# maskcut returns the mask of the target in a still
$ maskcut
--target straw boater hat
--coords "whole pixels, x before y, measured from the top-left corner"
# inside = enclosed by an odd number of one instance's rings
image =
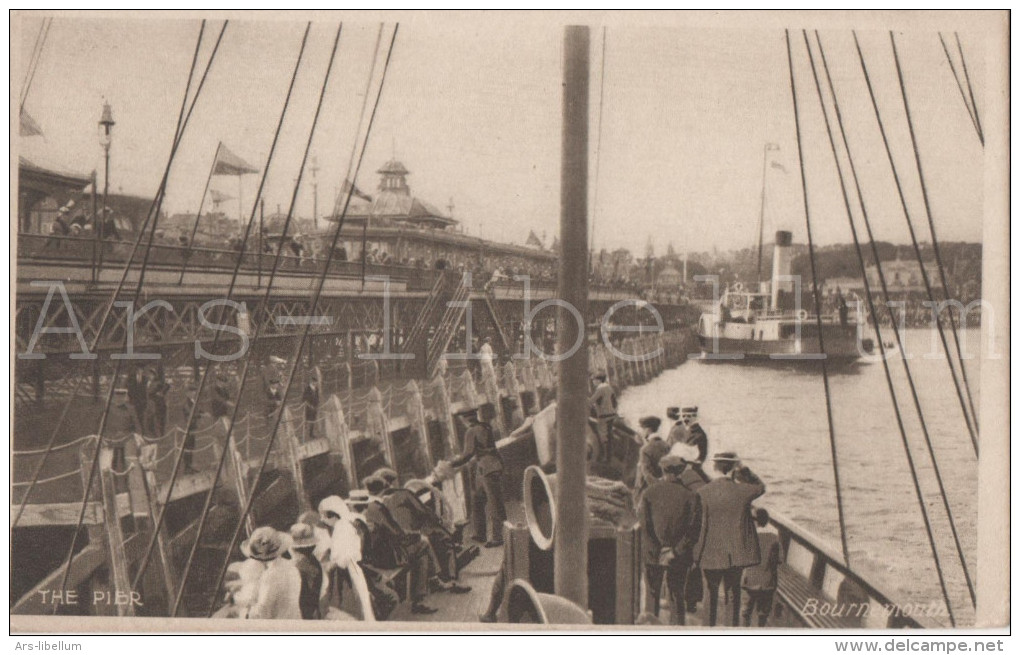
[[[740,462],[739,458],[735,452],[721,452],[716,454],[712,457],[712,461],[719,462]]]
[[[666,414],[668,418],[672,420],[676,420],[680,418],[681,412],[679,407],[668,407],[666,410]]]
[[[698,414],[698,406],[689,406],[687,407],[683,407],[681,411],[681,416],[692,416],[696,417]]]
[[[317,546],[317,541],[312,526],[304,523],[297,523],[292,526],[289,533],[291,541],[290,548],[292,549],[307,548]]]
[[[260,561],[271,561],[277,559],[289,548],[291,540],[290,535],[280,532],[269,526],[263,526],[255,530],[248,539],[241,544],[241,552],[247,557]]]

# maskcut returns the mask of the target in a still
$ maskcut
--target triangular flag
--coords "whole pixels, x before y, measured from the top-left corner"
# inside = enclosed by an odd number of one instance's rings
[[[367,202],[372,202],[372,197],[362,191],[348,180],[345,179],[342,185],[341,191],[341,195],[348,193],[350,191],[352,196],[363,200]]]
[[[232,175],[255,174],[260,172],[258,169],[250,165],[237,155],[230,151],[225,145],[221,145],[216,163],[213,170],[213,175]]]

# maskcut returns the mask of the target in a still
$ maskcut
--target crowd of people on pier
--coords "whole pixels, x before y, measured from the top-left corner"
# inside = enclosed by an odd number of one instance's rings
[[[472,464],[474,474],[473,539],[488,548],[503,547],[502,522],[507,518],[502,493],[503,462],[496,446],[496,435],[484,410],[469,418],[462,452],[451,460],[440,462],[430,476],[401,485],[397,472],[383,466],[361,481],[361,489],[351,491],[346,499],[334,494],[320,501],[316,511],[304,511],[287,532],[262,525],[240,546],[245,559],[231,564],[225,603],[219,615],[241,618],[273,618],[384,621],[401,602],[407,602],[411,615],[428,615],[438,611],[425,601],[433,593],[466,594],[472,588],[459,583],[459,555],[465,551],[458,528],[450,519],[448,502],[439,487],[441,480],[449,479],[456,469]]]
[[[716,626],[721,594],[730,610],[728,625],[765,627],[771,614],[783,552],[777,534],[770,529],[767,510],[752,505],[765,491],[765,483],[732,452],[718,452],[709,457],[709,439],[698,418],[698,406],[667,408],[667,425],[658,416],[646,416],[638,422],[643,439],[633,488],[642,534],[645,595],[639,623],[660,623],[661,597],[665,580],[671,625],[685,625],[687,613],[695,612],[700,602],[707,604],[707,626]],[[710,461],[714,476],[704,470]]]
[[[262,525],[240,546],[245,559],[231,564],[225,585],[226,597],[218,616],[257,619],[299,619],[357,621],[384,621],[401,602],[409,603],[412,615],[427,615],[438,611],[425,601],[433,593],[465,594],[472,589],[458,582],[458,540],[434,505],[443,501],[428,481],[420,481],[419,492],[401,486],[396,471],[382,467],[362,481],[361,490],[352,491],[346,499],[333,494],[320,501],[316,510],[304,511],[286,532]]]

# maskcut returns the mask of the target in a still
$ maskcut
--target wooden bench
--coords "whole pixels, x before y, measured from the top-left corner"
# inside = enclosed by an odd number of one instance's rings
[[[821,608],[826,605],[832,607],[835,602],[809,583],[802,575],[785,564],[781,564],[779,568],[777,594],[782,605],[791,612],[795,621],[802,623],[807,627],[840,630],[861,628],[859,617],[833,616],[831,612],[818,611],[808,613],[803,609],[813,606]]]

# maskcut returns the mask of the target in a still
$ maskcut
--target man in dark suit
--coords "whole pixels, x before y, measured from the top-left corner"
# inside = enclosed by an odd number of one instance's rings
[[[126,381],[126,386],[131,405],[134,411],[136,425],[143,426],[147,402],[147,389],[149,381],[145,371],[141,366],[137,366],[131,372]],[[160,435],[148,435],[152,437],[162,436]]]
[[[320,375],[318,367],[314,367],[310,372],[307,383],[304,390],[302,398],[304,405],[305,422],[307,439],[311,440],[315,438],[315,429],[318,416],[318,410],[320,402]]]
[[[145,428],[148,434],[154,438],[162,437],[166,428],[167,412],[168,408],[167,401],[167,396],[170,386],[166,380],[165,373],[161,365],[154,369],[150,369],[149,380],[146,390],[146,405]]]
[[[670,450],[670,454],[680,456],[687,464],[679,478],[680,483],[690,491],[695,492],[709,482],[709,478],[702,468],[701,464],[698,460],[699,452],[696,446],[683,442],[673,444]],[[688,575],[684,595],[687,612],[692,614],[697,611],[697,605],[702,600],[704,588],[701,569],[695,562],[692,566]]]
[[[697,446],[699,454],[698,462],[703,462],[706,460],[708,451],[708,437],[704,430],[700,425],[698,418],[698,406],[692,406],[690,407],[684,407],[681,412],[682,420],[687,430],[686,443]]]
[[[661,478],[662,474],[659,463],[662,457],[669,453],[669,447],[658,433],[661,422],[659,418],[654,416],[640,418],[639,425],[644,437],[644,444],[640,447],[634,490],[636,501],[640,502],[641,495],[646,489]]]
[[[431,614],[437,612],[435,608],[424,605],[423,601],[428,592],[429,559],[426,545],[418,534],[405,531],[393,516],[381,497],[388,486],[379,476],[371,475],[362,482],[371,497],[363,512],[369,528],[369,545],[365,553],[365,563],[380,569],[397,568],[405,563],[409,564],[411,611],[415,614]]]
[[[687,443],[689,435],[685,424],[681,418],[681,414],[680,407],[667,407],[667,418],[673,422],[670,428],[666,441],[671,446],[677,443]]]
[[[502,488],[503,460],[496,446],[496,435],[479,408],[476,424],[465,433],[465,445],[462,454],[450,462],[451,467],[458,468],[474,460],[474,500],[472,504],[472,518],[475,541],[484,542],[486,547],[497,547],[503,545],[502,532],[502,523],[507,518]],[[486,542],[486,528],[488,523],[490,537]]]
[[[765,484],[749,469],[743,466],[735,453],[725,452],[716,455],[713,459],[717,471],[722,475],[701,487],[697,492],[702,501],[703,515],[700,540],[696,549],[696,560],[702,569],[708,590],[709,613],[708,626],[714,626],[716,622],[719,585],[724,582],[726,589],[733,591],[731,625],[736,628],[739,624],[741,574],[743,569],[760,563],[759,543],[751,515],[751,502],[765,493]]]
[[[642,496],[639,511],[643,534],[646,593],[645,612],[658,617],[662,582],[665,575],[670,598],[670,625],[685,625],[685,608],[684,593],[687,576],[693,561],[693,550],[701,530],[701,505],[699,497],[681,484],[679,478],[687,464],[680,456],[666,454],[659,462],[664,477],[650,485]]]
[[[405,532],[420,534],[431,549],[430,556],[439,581],[435,585],[438,590],[461,594],[469,592],[471,587],[458,585],[455,581],[458,575],[456,560],[456,550],[453,538],[446,530],[437,514],[424,505],[415,493],[400,486],[397,473],[388,467],[377,471],[374,475],[383,480],[388,486],[380,495],[386,508]]]

